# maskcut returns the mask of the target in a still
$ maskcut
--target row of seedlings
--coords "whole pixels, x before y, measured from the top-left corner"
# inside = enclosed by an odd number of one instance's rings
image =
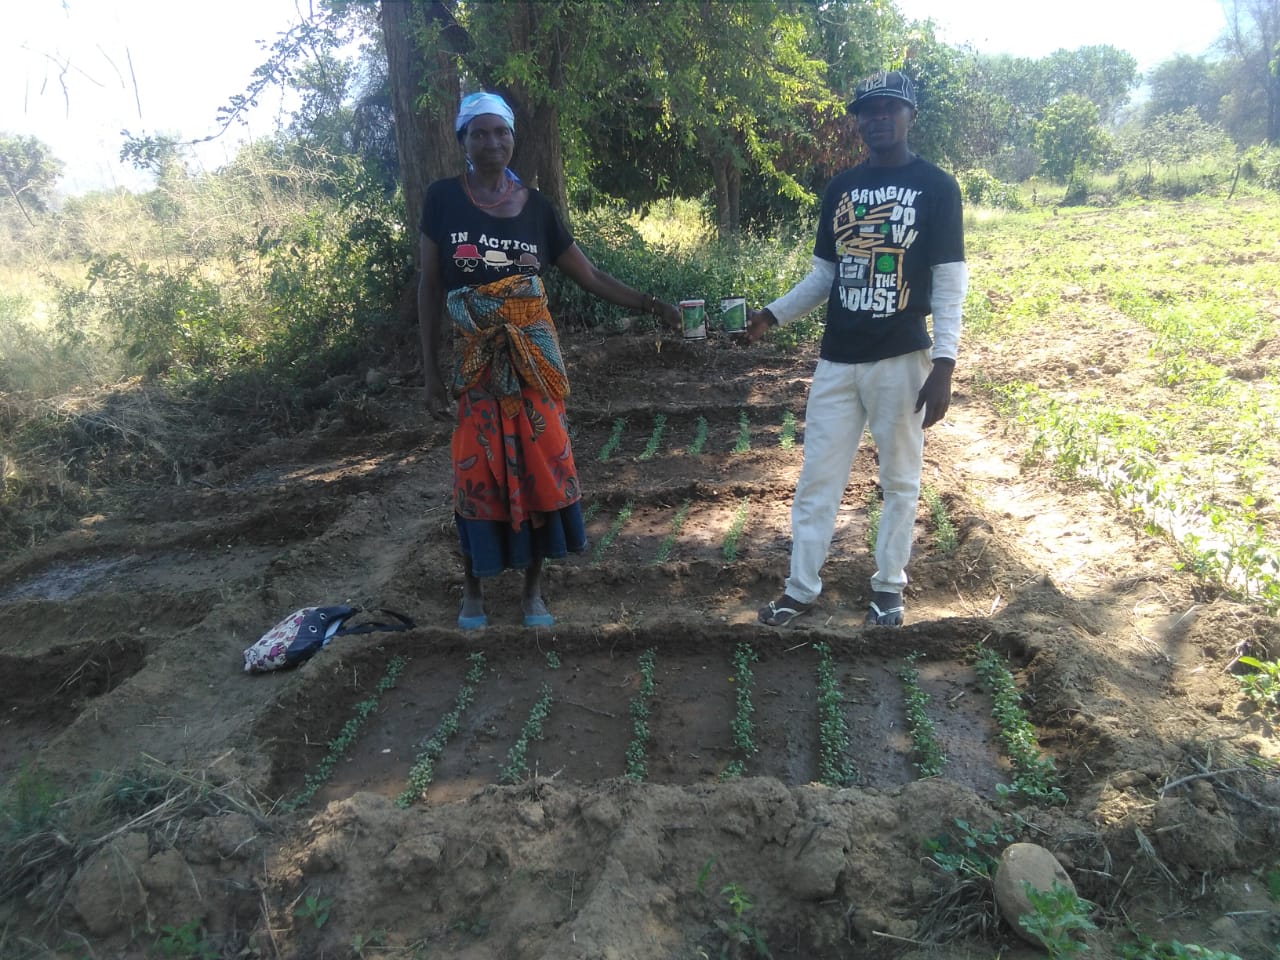
[[[485,661],[483,653],[473,652],[468,658],[470,666],[456,695],[453,707],[439,722],[434,732],[424,743],[409,771],[406,788],[396,799],[396,805],[406,809],[416,800],[425,798],[426,792],[434,777],[435,765],[447,745],[457,732],[463,715],[472,702],[477,688],[484,675]]]
[[[311,772],[305,776],[303,789],[294,797],[281,803],[285,810],[297,810],[309,803],[314,796],[328,781],[338,761],[353,745],[361,728],[370,715],[376,710],[383,694],[394,687],[407,662],[405,658],[397,656],[390,660],[372,695],[356,704],[353,715],[348,719],[339,732],[329,743],[327,753]]]
[[[627,426],[627,419],[619,417],[613,421],[609,436],[597,454],[598,462],[605,463],[610,461],[620,450]],[[660,450],[666,432],[667,416],[662,413],[655,415],[651,432],[642,451],[636,458],[640,461],[652,460]],[[751,451],[751,426],[747,413],[740,411],[737,431],[731,453],[742,454]],[[697,456],[703,452],[709,436],[709,423],[705,416],[700,415],[696,421],[694,438],[685,451],[689,455]],[[795,446],[797,421],[793,411],[785,410],[783,416],[782,425],[779,437],[779,445],[787,451]]]

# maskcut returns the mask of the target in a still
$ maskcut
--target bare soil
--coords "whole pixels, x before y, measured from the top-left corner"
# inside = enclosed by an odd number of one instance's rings
[[[868,505],[877,496],[874,450],[864,445],[851,476],[818,608],[784,630],[758,625],[755,609],[778,594],[788,566],[789,507],[802,456],[804,405],[815,353],[569,332],[570,408],[593,549],[547,569],[553,629],[522,627],[514,572],[489,586],[487,629],[459,631],[460,561],[452,525],[447,427],[423,416],[413,383],[356,396],[305,437],[276,438],[182,486],[139,491],[127,507],[0,563],[1,777],[35,762],[68,789],[108,770],[188,770],[255,803],[117,831],[82,849],[43,922],[53,882],[6,893],[0,918],[12,956],[162,956],[165,931],[189,923],[212,957],[681,958],[771,955],[806,958],[1034,956],[985,900],[990,892],[940,868],[927,843],[998,828],[1053,850],[1096,910],[1093,956],[1117,956],[1130,925],[1152,937],[1232,951],[1247,960],[1275,955],[1280,914],[1266,887],[1280,863],[1280,797],[1275,730],[1239,692],[1237,656],[1280,656],[1277,621],[1180,571],[1174,550],[1138,529],[1103,495],[1026,464],[1020,438],[974,388],[974,372],[1002,361],[967,345],[949,418],[928,434],[925,481],[944,498],[959,546],[941,552],[922,504],[903,630],[862,627],[871,570]],[[1000,797],[1012,774],[972,658],[980,642],[1008,657],[1043,750],[1055,759],[1069,803],[1056,807]],[[244,674],[240,652],[294,608],[343,602],[410,615],[415,630],[339,638],[297,670]],[[834,654],[856,781],[845,788],[818,784],[817,642]],[[915,652],[948,763],[940,777],[917,778],[899,675],[906,656]],[[451,709],[477,652],[485,668],[421,799],[399,808],[410,769]],[[645,780],[625,777],[643,652],[655,658]],[[731,731],[741,684],[732,660],[741,643],[753,651],[754,752],[744,756]],[[545,688],[552,706],[518,783],[505,783],[510,751]],[[354,716],[360,731],[307,805],[288,808]],[[730,562],[725,537],[745,503],[745,522]],[[604,463],[597,458],[621,418],[622,447]],[[666,422],[657,454],[642,456],[660,414]],[[683,506],[686,518],[665,559],[657,560]],[[393,661],[403,667],[391,688],[375,692]],[[796,420],[795,446],[781,444],[787,412]],[[701,416],[709,429],[703,451],[691,454]],[[724,778],[732,760],[745,759],[746,778]],[[748,894],[751,909],[734,914],[733,891]],[[745,413],[751,449],[737,452]]]

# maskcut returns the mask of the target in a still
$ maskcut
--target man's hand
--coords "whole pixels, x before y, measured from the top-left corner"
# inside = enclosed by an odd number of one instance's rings
[[[915,409],[917,413],[923,408],[925,412],[923,428],[927,429],[943,419],[949,408],[952,393],[951,384],[952,373],[954,369],[954,361],[942,357],[933,362],[932,368],[918,394]]]
[[[760,310],[748,310],[746,334],[749,343],[754,343],[760,340],[770,328],[779,324],[776,318],[767,307]]]

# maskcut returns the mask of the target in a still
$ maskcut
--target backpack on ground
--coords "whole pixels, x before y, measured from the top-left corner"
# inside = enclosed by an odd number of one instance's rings
[[[360,608],[347,605],[303,607],[283,619],[243,652],[244,672],[263,672],[296,666],[308,659],[325,646],[333,637],[384,631],[401,631],[415,628],[414,622],[404,615],[388,610],[380,610],[399,622],[367,622],[346,626],[348,621],[361,612]]]

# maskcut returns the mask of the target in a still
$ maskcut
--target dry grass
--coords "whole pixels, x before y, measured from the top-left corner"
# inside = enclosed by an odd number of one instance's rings
[[[3,803],[4,830],[0,846],[0,887],[6,899],[23,903],[28,928],[48,925],[64,904],[75,873],[94,853],[128,832],[145,831],[171,846],[192,821],[231,812],[244,814],[265,827],[264,804],[242,782],[216,782],[207,770],[183,771],[145,756],[143,768],[108,774],[66,796],[58,796],[54,787],[39,771],[27,770],[12,782]]]

